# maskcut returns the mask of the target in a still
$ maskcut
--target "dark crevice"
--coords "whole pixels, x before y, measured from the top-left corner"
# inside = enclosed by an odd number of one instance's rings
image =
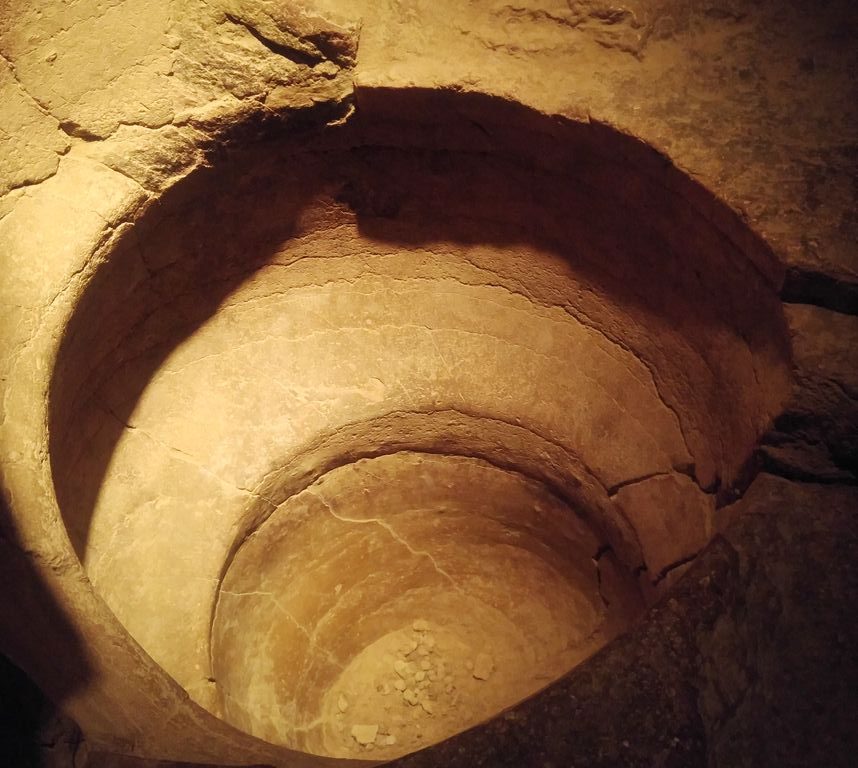
[[[80,139],[88,142],[101,141],[104,137],[98,135],[88,130],[72,120],[64,120],[59,122],[59,127],[64,133],[70,137]]]
[[[262,33],[248,22],[228,12],[225,16],[230,22],[246,29],[250,35],[271,52],[292,62],[299,65],[311,67],[324,62],[325,58],[318,53],[314,54],[273,40]]]
[[[850,315],[858,315],[858,282],[853,282],[820,272],[796,267],[791,267],[787,272],[781,294],[783,301],[789,303],[808,304]]]
[[[669,564],[660,570],[656,578],[652,582],[653,586],[657,586],[661,582],[674,570],[690,563],[696,559],[699,553],[697,550],[695,552]]]

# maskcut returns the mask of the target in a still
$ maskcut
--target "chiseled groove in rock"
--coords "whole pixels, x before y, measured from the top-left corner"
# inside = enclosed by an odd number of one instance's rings
[[[606,554],[612,551],[611,547],[606,545],[601,546],[593,559],[598,593],[601,600],[606,610],[610,608],[610,602],[605,595],[603,589],[603,580],[600,563],[601,558]]]
[[[842,274],[837,277],[808,267],[794,267],[789,267],[780,295],[784,302],[795,304],[808,304],[849,315],[858,315],[858,276]]]

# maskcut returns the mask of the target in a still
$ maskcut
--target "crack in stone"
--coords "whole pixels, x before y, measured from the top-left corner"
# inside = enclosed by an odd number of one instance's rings
[[[674,570],[690,563],[695,560],[702,550],[697,550],[692,553],[681,558],[665,566],[660,570],[655,579],[651,580],[652,585],[656,586],[660,583]]]
[[[611,500],[615,497],[619,490],[629,486],[638,484],[652,479],[664,477],[670,477],[676,474],[686,476],[693,480],[693,476],[689,473],[682,472],[675,469],[668,472],[663,472],[659,471],[628,479],[614,485],[606,488],[606,492]]]
[[[598,560],[594,560],[594,564],[597,586],[597,591],[605,609],[610,610],[611,603],[603,592],[603,583],[601,569]]]
[[[395,530],[391,524],[379,518],[367,518],[363,519],[346,517],[336,513],[321,493],[311,487],[306,490],[316,497],[330,515],[341,522],[358,525],[369,524],[376,524],[388,533],[394,541],[405,548],[416,557],[424,557],[428,559],[439,576],[447,580],[456,591],[463,595],[467,594],[450,574],[440,566],[434,556],[426,550],[416,550]]]
[[[266,35],[249,22],[231,13],[227,12],[224,17],[231,23],[244,29],[265,48],[275,55],[286,59],[295,64],[311,67],[324,62],[326,58],[319,53],[309,51],[277,41]]]
[[[145,429],[127,422],[120,417],[104,402],[92,403],[106,414],[114,419],[125,429],[131,432],[137,432],[181,461],[194,467],[224,486],[265,502],[273,507],[277,506],[259,492],[238,485],[223,478],[197,461],[193,455],[181,449],[171,445],[156,437]]]
[[[311,649],[315,651],[321,651],[323,656],[334,666],[341,670],[345,669],[344,665],[337,659],[331,650],[317,642],[315,629],[312,633],[284,606],[273,592],[263,591],[236,592],[220,589],[217,594],[232,597],[261,596],[269,598],[275,606],[307,639]]]

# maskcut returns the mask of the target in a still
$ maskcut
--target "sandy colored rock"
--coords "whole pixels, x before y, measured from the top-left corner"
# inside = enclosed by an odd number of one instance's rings
[[[483,653],[479,653],[474,661],[472,674],[475,679],[482,680],[488,680],[491,676],[494,669],[494,660],[489,654]]]
[[[419,697],[416,691],[410,688],[406,688],[406,689],[403,693],[403,698],[408,704],[412,706],[416,706],[419,702]]]
[[[712,533],[712,521],[715,508],[714,495],[704,493],[691,478],[674,474],[650,478],[623,487],[616,494],[615,499],[635,530],[640,541],[647,572],[646,577],[651,583],[657,583],[667,575],[672,568],[680,566],[695,556],[708,541]]]
[[[314,767],[340,749],[358,750],[338,701],[344,690],[351,722],[382,723],[373,706],[408,711],[408,728],[364,744],[365,756],[385,760],[444,739],[542,688],[634,624],[642,606],[631,572],[666,591],[718,526],[742,515],[737,507],[713,508],[741,496],[757,464],[809,484],[855,484],[855,255],[855,3],[700,4],[641,0],[616,8],[600,2],[457,3],[417,0],[404,9],[377,2],[10,2],[0,9],[0,543],[0,647],[79,722],[93,768],[120,760]],[[801,625],[808,600],[839,616],[827,595],[851,593],[837,548],[825,535],[842,522],[823,515],[838,491],[808,490],[818,505],[768,484],[768,499],[801,504],[810,529],[788,521],[744,534],[736,548],[745,568],[709,616],[675,627],[660,607],[622,645],[637,667],[611,661],[557,704],[563,682],[550,688],[546,730],[522,711],[415,759],[449,765],[524,759],[562,764],[839,764],[825,749],[856,752],[820,687],[849,716],[846,621]],[[424,659],[444,657],[458,684],[445,683],[434,716],[383,691],[405,682],[392,667],[397,653],[409,660],[409,686]],[[490,638],[495,671],[483,682],[465,663]],[[400,457],[379,473],[397,492],[384,492],[358,464]],[[679,652],[692,625],[708,639]],[[786,701],[794,715],[765,710],[770,700]],[[779,683],[776,671],[788,663],[798,681]],[[559,744],[550,724],[579,730]],[[635,716],[642,691],[649,705],[641,728]]]
[[[371,725],[357,724],[352,726],[351,731],[351,737],[359,744],[366,746],[374,743],[378,734],[378,725]]]

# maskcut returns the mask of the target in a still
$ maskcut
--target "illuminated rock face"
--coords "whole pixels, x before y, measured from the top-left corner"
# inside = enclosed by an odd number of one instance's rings
[[[0,578],[0,646],[76,719],[94,751],[190,762],[319,766],[354,758],[434,765],[762,765],[759,723],[790,740],[849,714],[816,694],[849,689],[849,665],[803,680],[808,711],[765,708],[791,692],[775,659],[823,658],[849,621],[829,596],[850,591],[851,491],[812,484],[855,484],[856,290],[850,149],[855,121],[847,18],[832,3],[813,17],[797,6],[741,8],[641,0],[618,9],[599,2],[502,4],[337,2],[121,3],[33,4],[0,14],[0,253],[4,277],[0,285]],[[828,613],[808,622],[805,562],[827,562],[813,595]],[[806,752],[782,748],[778,765],[813,764]],[[808,485],[755,475],[761,468]]]
[[[134,638],[201,705],[253,735],[311,753],[347,756],[370,748],[385,757],[411,751],[476,723],[548,685],[627,627],[712,537],[716,497],[732,488],[754,443],[786,398],[789,374],[785,324],[769,278],[770,256],[752,237],[741,250],[741,226],[682,175],[641,166],[625,137],[570,124],[536,130],[533,116],[513,104],[480,103],[482,128],[457,120],[396,127],[400,149],[379,141],[394,129],[380,114],[296,143],[271,140],[181,184],[120,240],[74,311],[58,360],[52,395],[52,467],[63,519],[93,585]],[[437,644],[430,658],[397,655],[416,621],[428,621]],[[380,726],[379,738],[353,737],[351,725]],[[473,676],[480,656],[491,659],[492,674]],[[409,665],[406,678],[392,668],[396,659]],[[442,131],[450,146],[426,139]]]
[[[236,554],[221,585],[213,630],[213,666],[226,718],[260,737],[312,752],[348,756],[356,754],[353,726],[370,723],[380,728],[374,752],[384,757],[418,749],[488,718],[501,709],[548,685],[623,629],[638,612],[639,595],[632,579],[609,553],[599,555],[599,541],[585,521],[539,483],[478,459],[401,451],[337,468],[283,503]]]

